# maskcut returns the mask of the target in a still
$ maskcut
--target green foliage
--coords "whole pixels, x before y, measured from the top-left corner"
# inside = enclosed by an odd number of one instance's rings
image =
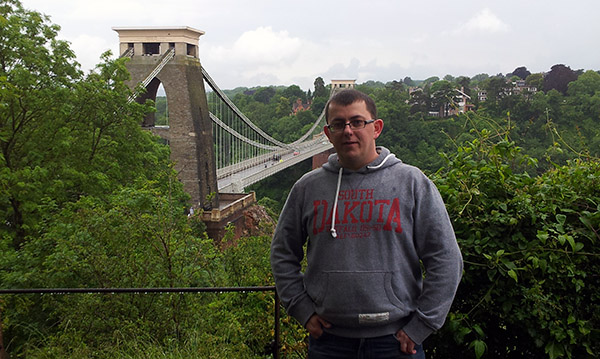
[[[167,98],[163,96],[157,96],[155,105],[156,107],[156,120],[155,125],[160,126],[166,126],[169,124],[168,119],[168,107]]]
[[[224,357],[255,358],[268,356],[274,333],[274,298],[272,292],[251,292],[245,293],[155,294],[97,294],[38,296],[9,296],[4,308],[6,337],[10,338],[9,352],[33,358],[58,357],[108,358],[119,357],[141,357],[145,354],[169,357]],[[143,189],[136,191],[129,190],[114,196],[108,203],[98,203],[85,199],[63,214],[69,221],[58,223],[45,238],[29,243],[20,252],[20,256],[32,259],[42,257],[44,263],[28,260],[14,271],[27,274],[29,285],[43,280],[46,286],[71,287],[220,287],[269,285],[272,281],[268,257],[270,236],[242,238],[234,245],[220,250],[211,239],[192,236],[181,208],[155,196],[152,190]],[[41,248],[49,253],[38,253]]]
[[[442,335],[452,336],[461,349],[451,348],[438,337],[433,337],[433,345],[440,352],[461,352],[463,357],[499,357],[512,358],[533,357],[537,358],[582,357],[598,353],[600,308],[598,304],[598,275],[600,271],[598,247],[600,227],[600,161],[574,160],[536,177],[530,177],[530,168],[537,163],[511,141],[487,131],[480,131],[477,138],[459,147],[457,153],[449,156],[447,167],[436,174],[435,180],[447,205],[465,261],[465,271],[452,312]]]
[[[567,66],[560,64],[552,66],[550,71],[544,76],[544,91],[549,91],[553,89],[558,91],[563,94],[566,94],[568,88],[568,84],[573,81],[577,79],[577,74]]]
[[[129,76],[122,60],[110,61],[108,53],[103,55],[103,62],[85,78],[73,62],[73,54],[65,42],[56,39],[58,27],[49,23],[40,13],[24,10],[19,3],[5,5],[5,22],[1,34],[0,56],[2,65],[0,72],[3,88],[0,110],[0,181],[3,185],[0,200],[1,233],[4,238],[11,238],[13,247],[17,249],[26,243],[30,236],[37,236],[44,231],[43,223],[66,204],[86,195],[100,195],[139,178],[152,176],[157,167],[167,165],[168,150],[158,148],[153,138],[139,129],[139,120],[150,108],[126,101],[131,92],[124,82]]]
[[[55,156],[53,142],[62,143],[69,134],[57,129],[68,120],[65,116],[65,109],[61,106],[73,90],[72,81],[81,77],[81,73],[76,66],[70,64],[74,56],[66,43],[55,39],[59,26],[48,24],[47,18],[38,13],[25,11],[18,2],[3,2],[0,32],[0,83],[1,87],[0,124],[0,175],[1,191],[0,202],[1,230],[12,239],[12,245],[18,248],[29,234],[36,231],[38,226],[39,207],[30,204],[41,201],[46,191],[51,192],[64,184],[57,180],[51,180],[54,174],[51,168],[40,167]]]
[[[314,82],[314,94],[313,94],[315,98],[320,97],[327,97],[328,95],[323,78],[321,77],[317,77]]]

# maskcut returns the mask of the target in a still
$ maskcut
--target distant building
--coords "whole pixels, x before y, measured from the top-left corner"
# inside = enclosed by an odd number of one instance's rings
[[[357,80],[331,80],[331,84],[332,90],[333,91],[344,89],[354,88],[355,86],[355,81]]]
[[[475,90],[477,93],[477,97],[479,102],[485,102],[487,99],[487,91],[483,89],[475,88]]]
[[[518,80],[511,83],[512,87],[510,92],[508,93],[513,94],[522,94],[525,96],[534,95],[537,91],[537,87],[533,86],[528,86],[525,81],[526,80]]]
[[[458,94],[454,98],[450,108],[448,111],[448,115],[450,116],[458,114],[462,114],[472,110],[474,106],[473,104],[469,103],[471,100],[471,96],[467,95],[464,91],[464,87],[461,87],[461,89],[454,89]]]
[[[538,89],[534,86],[530,86],[526,84],[525,80],[519,80],[515,81],[507,80],[506,84],[502,90],[498,95],[502,97],[518,94],[520,94],[527,98],[533,94],[537,93]],[[487,101],[488,97],[487,90],[476,88],[473,90],[477,92],[477,97],[479,102],[483,102]]]
[[[309,99],[307,103],[303,103],[301,97],[300,99],[299,97],[293,105],[292,110],[292,114],[295,115],[299,112],[302,111],[310,110],[312,102]]]

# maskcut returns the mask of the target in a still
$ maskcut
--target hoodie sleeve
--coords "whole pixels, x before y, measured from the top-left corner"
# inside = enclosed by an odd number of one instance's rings
[[[423,175],[424,181],[417,186],[417,193],[414,214],[414,240],[417,251],[424,266],[425,272],[422,291],[417,303],[417,311],[410,321],[403,329],[412,340],[419,344],[434,331],[441,328],[449,311],[462,275],[463,265],[462,258],[449,217],[442,199],[434,183]]]
[[[303,202],[301,186],[297,183],[292,189],[281,212],[271,245],[270,261],[278,294],[289,314],[294,317],[304,326],[315,311],[313,302],[306,291],[301,270],[301,265],[304,255],[303,247],[307,237],[302,214]]]

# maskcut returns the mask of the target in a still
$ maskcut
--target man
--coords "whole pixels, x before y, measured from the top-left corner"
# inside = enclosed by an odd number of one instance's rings
[[[442,326],[449,310],[462,274],[462,259],[446,209],[434,184],[417,168],[404,164],[385,148],[376,146],[376,140],[383,130],[383,121],[377,117],[375,104],[370,97],[356,90],[344,90],[333,96],[327,104],[325,133],[336,151],[321,168],[306,174],[293,186],[280,216],[271,246],[271,264],[278,293],[290,314],[303,324],[309,333],[309,358],[425,358],[421,344],[426,337]],[[303,247],[306,242],[307,269],[302,274]]]

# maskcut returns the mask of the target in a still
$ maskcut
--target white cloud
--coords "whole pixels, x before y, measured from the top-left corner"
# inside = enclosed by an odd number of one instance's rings
[[[77,56],[77,60],[81,65],[82,69],[86,72],[92,69],[98,64],[100,63],[100,55],[108,50],[112,50],[112,57],[114,58],[119,56],[118,49],[118,42],[109,42],[104,38],[95,36],[91,36],[84,34],[82,34],[70,40],[72,49]]]
[[[489,9],[485,8],[468,21],[467,23],[462,26],[462,29],[472,31],[479,31],[496,33],[499,32],[506,32],[509,30],[509,26],[506,24],[499,18]]]
[[[435,76],[508,72],[519,66],[527,66],[530,71],[544,71],[556,63],[566,63],[573,68],[598,69],[599,48],[594,34],[600,33],[600,23],[593,18],[600,9],[600,1],[585,0],[586,6],[566,7],[558,0],[524,1],[513,0],[488,2],[468,1],[459,6],[452,2],[437,0],[414,2],[408,8],[399,1],[377,0],[365,8],[364,1],[347,0],[342,8],[334,2],[306,0],[302,9],[320,7],[322,11],[301,13],[297,4],[272,0],[248,2],[236,0],[178,0],[172,3],[161,0],[103,0],[99,2],[83,0],[21,0],[27,8],[38,10],[51,16],[51,21],[63,27],[59,37],[70,41],[84,70],[97,64],[101,53],[111,47],[117,57],[118,36],[111,28],[117,26],[190,26],[207,32],[200,39],[200,60],[221,88],[244,86],[297,84],[305,89],[313,85],[314,78],[321,76],[326,81],[341,77],[356,78],[358,82],[373,80],[389,81],[407,76],[417,80]],[[359,26],[342,19],[361,19]],[[530,28],[545,28],[544,33],[534,32]],[[332,20],[331,13],[336,13],[336,20]]]
[[[254,83],[259,85],[291,84],[294,78],[316,71],[325,67],[324,58],[319,56],[323,51],[318,45],[306,40],[292,36],[286,31],[275,31],[270,27],[259,27],[254,30],[244,32],[231,44],[214,46],[207,42],[200,42],[203,63],[210,73],[212,67],[227,68],[227,79],[222,80],[227,83],[234,81],[238,83]],[[310,68],[306,67],[307,61],[311,64]]]
[[[270,27],[260,27],[255,30],[244,32],[235,42],[231,50],[231,55],[235,56],[238,58],[243,58],[251,62],[259,62],[263,64],[276,63],[287,60],[293,59],[302,50],[302,42],[299,38],[291,37],[287,31],[276,32]]]
[[[410,54],[398,53],[398,49],[405,49],[408,41],[395,39],[393,43],[372,40],[359,46],[355,45],[360,39],[335,38],[310,40],[294,36],[286,31],[275,31],[270,27],[260,27],[254,30],[245,32],[229,44],[214,46],[205,39],[200,41],[200,50],[202,63],[221,88],[230,88],[238,86],[273,85],[287,85],[296,84],[305,89],[311,88],[316,77],[322,77],[326,82],[332,79],[355,79],[359,81],[366,81],[376,76],[377,68],[382,66],[388,69],[406,68],[411,62]]]

